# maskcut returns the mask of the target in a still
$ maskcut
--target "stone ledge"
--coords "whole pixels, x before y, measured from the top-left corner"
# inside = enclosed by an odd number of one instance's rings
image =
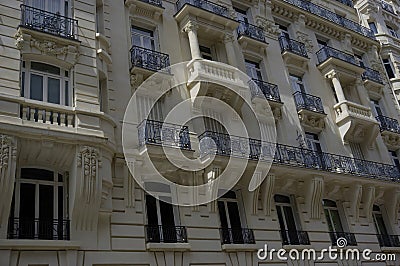
[[[0,250],[78,250],[80,247],[80,243],[75,241],[59,240],[24,240],[22,239],[18,240],[10,239],[5,240],[0,240]]]
[[[186,251],[191,250],[191,245],[188,243],[147,243],[146,246],[147,250],[152,251]]]
[[[257,251],[258,249],[257,245],[255,244],[222,244],[222,250],[225,251],[229,252],[230,251]]]

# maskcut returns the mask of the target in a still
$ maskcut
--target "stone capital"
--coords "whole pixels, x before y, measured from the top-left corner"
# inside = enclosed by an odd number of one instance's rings
[[[197,32],[198,27],[199,27],[197,22],[193,20],[189,20],[184,26],[182,31],[187,33],[192,31],[193,32]]]

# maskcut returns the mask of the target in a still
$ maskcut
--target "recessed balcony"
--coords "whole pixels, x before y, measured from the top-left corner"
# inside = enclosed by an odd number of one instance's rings
[[[357,242],[354,234],[353,233],[345,232],[329,232],[329,233],[331,240],[332,246],[337,246],[337,242],[339,238],[343,238],[347,240],[347,246],[357,246]]]
[[[362,105],[352,102],[347,101],[343,101],[343,102],[336,104],[334,108],[336,115],[336,124],[338,125],[340,133],[342,137],[343,141],[350,142],[360,143],[364,142],[368,145],[371,145],[376,138],[379,133],[379,124],[372,116],[371,109]]]
[[[244,21],[240,21],[239,27],[237,29],[238,41],[240,45],[244,48],[249,47],[254,47],[254,49],[256,49],[262,47],[266,47],[267,44],[265,38],[264,29],[258,26],[250,24],[250,23]]]
[[[399,122],[395,119],[389,117],[383,116],[377,116],[376,118],[378,121],[380,125],[380,130],[382,138],[384,142],[390,150],[396,150],[400,148],[400,127]]]
[[[188,16],[193,16],[200,20],[217,23],[215,25],[221,25],[229,29],[233,30],[237,28],[239,23],[231,17],[231,13],[229,9],[225,6],[220,5],[210,1],[204,0],[179,0],[176,2],[177,12],[174,16],[177,21],[180,22],[184,21]]]
[[[370,68],[365,68],[365,72],[362,75],[362,80],[363,78],[365,88],[367,89],[370,96],[370,97],[375,98],[380,98],[382,95],[382,90],[384,86],[384,85],[380,72]]]
[[[397,235],[378,234],[377,234],[377,237],[380,247],[400,247],[400,245],[399,236]]]
[[[255,244],[255,240],[254,233],[252,229],[244,228],[220,228],[220,231],[221,241],[223,245],[230,244]]]
[[[168,73],[168,69],[170,65],[169,55],[156,51],[137,46],[133,46],[130,50],[131,67],[130,74],[142,74],[146,78],[159,71],[165,69],[166,73]]]
[[[290,230],[280,230],[281,239],[282,241],[282,245],[310,245],[308,234],[306,231]]]
[[[276,120],[281,118],[281,108],[283,104],[280,97],[278,86],[275,84],[269,83],[261,80],[257,80],[253,79],[252,81],[249,81],[249,86],[253,99],[267,99]]]
[[[10,217],[8,226],[8,230],[7,239],[25,239],[48,240],[70,240],[70,221],[63,219],[45,219],[23,218],[18,218]]]
[[[279,42],[281,49],[282,56],[287,66],[297,72],[305,72],[306,70],[305,69],[309,60],[306,48],[304,43],[291,39],[285,36],[280,36],[279,38]],[[297,69],[298,71],[295,70]]]
[[[57,13],[53,13],[33,7],[25,5],[21,5],[21,20],[19,28],[41,32],[55,36],[76,41],[78,40],[78,21],[72,18],[63,16]]]
[[[318,69],[325,75],[332,71],[335,71],[343,74],[343,79],[354,80],[360,75],[364,73],[364,68],[357,64],[356,58],[352,55],[339,50],[328,46],[325,46],[316,53],[318,61]]]
[[[303,127],[310,131],[317,132],[322,131],[325,126],[325,120],[326,115],[324,111],[321,98],[308,94],[300,92],[297,92],[293,94],[298,114],[301,123]]]

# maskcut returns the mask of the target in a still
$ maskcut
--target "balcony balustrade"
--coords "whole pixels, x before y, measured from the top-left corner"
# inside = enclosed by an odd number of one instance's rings
[[[331,238],[331,242],[333,246],[337,246],[337,241],[339,238],[343,238],[347,240],[347,246],[357,246],[357,242],[354,234],[353,233],[345,232],[329,232],[330,238]]]
[[[330,58],[335,58],[353,65],[358,65],[354,56],[350,54],[341,51],[332,47],[327,46],[323,46],[316,54],[317,54],[318,63],[321,64],[328,60]]]
[[[21,22],[20,27],[26,28],[47,33],[60,37],[76,40],[78,39],[77,33],[78,27],[78,20],[63,16],[58,13],[53,13],[26,5],[21,5]]]
[[[137,67],[151,71],[156,72],[169,67],[170,65],[169,56],[170,55],[137,46],[134,46],[130,49],[131,65],[132,68]]]
[[[282,0],[282,1],[315,15],[322,18],[334,23],[347,29],[353,31],[366,37],[375,40],[375,35],[372,30],[363,26],[358,23],[351,20],[345,18],[327,9],[317,5],[309,1],[305,0]]]
[[[380,124],[380,130],[383,131],[387,131],[392,132],[398,134],[400,134],[400,127],[399,122],[395,119],[389,117],[383,116],[377,116],[376,118]]]
[[[146,237],[146,242],[149,243],[187,243],[187,232],[186,227],[182,226],[152,225],[147,225],[146,227],[145,225]]]
[[[179,148],[183,150],[191,150],[191,145],[188,127],[186,126],[174,125],[152,120],[144,120],[138,127],[139,146],[142,147],[147,144],[160,145],[170,147]]]
[[[310,245],[309,236],[308,238],[308,233],[305,231],[289,230],[291,231],[285,230],[280,230],[280,233],[283,245]]]
[[[399,235],[391,235],[381,234],[377,234],[377,237],[380,247],[400,247]]]
[[[249,23],[241,20],[239,26],[237,30],[238,38],[242,37],[243,36],[248,37],[255,40],[266,43],[265,42],[265,36],[263,28],[260,27],[255,25],[249,24]]]
[[[230,16],[228,8],[212,2],[211,1],[203,0],[178,0],[176,4],[178,12],[186,5],[190,5],[210,12],[215,14],[218,15],[229,18]]]
[[[221,156],[229,156],[251,160],[272,160],[276,164],[319,170],[333,173],[354,175],[355,176],[361,176],[375,179],[398,182],[400,181],[400,171],[396,166],[339,155],[322,152],[317,152],[312,150],[280,144],[274,144],[236,136],[231,136],[221,133],[207,131],[199,136],[200,144],[200,153],[201,157],[213,154]]]
[[[351,0],[336,0],[336,1],[341,3],[347,6],[352,7],[353,7],[353,1]]]
[[[45,103],[20,103],[20,117],[22,120],[34,122],[43,124],[67,127],[75,127],[75,113],[71,107],[62,106],[53,104]]]
[[[252,229],[244,228],[220,228],[220,232],[221,240],[222,244],[255,244],[255,240],[253,231]]]
[[[10,217],[8,227],[8,232],[7,239],[29,239],[52,240],[70,240],[70,221],[63,219],[45,219],[23,218],[18,218]]]
[[[292,95],[294,96],[296,106],[298,111],[302,109],[319,113],[324,114],[324,111],[321,98],[308,94],[301,92],[296,92]]]
[[[379,72],[373,69],[369,68],[365,68],[365,72],[362,75],[362,79],[364,80],[368,80],[381,84],[383,84],[383,81],[381,76]]]
[[[278,87],[276,84],[269,83],[261,80],[256,80],[254,79],[248,83],[251,91],[252,97],[259,97],[264,98],[264,97],[268,100],[269,100],[281,103],[281,100]]]
[[[307,51],[304,43],[288,38],[285,36],[280,36],[279,39],[281,50],[282,53],[287,52],[289,52],[303,57],[308,58]]]
[[[162,7],[162,0],[139,0],[139,1],[149,4],[159,7]]]
[[[384,1],[381,1],[381,5],[383,10],[387,11],[393,14],[396,14],[394,9],[392,5]]]

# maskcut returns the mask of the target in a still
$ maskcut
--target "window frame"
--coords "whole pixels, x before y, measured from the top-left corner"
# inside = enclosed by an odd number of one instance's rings
[[[257,62],[247,59],[245,59],[246,74],[252,78],[253,79],[261,81],[267,80],[264,77],[265,72],[263,71],[262,64],[262,60],[261,62]],[[255,79],[252,74],[256,74],[257,77]],[[251,74],[250,76],[249,70],[251,70]],[[254,70],[254,73],[253,72]]]
[[[391,60],[389,56],[388,58],[382,58],[382,62],[385,69],[385,71],[389,78],[390,79],[396,78],[396,73]]]
[[[135,46],[134,45],[147,49],[154,51],[158,51],[158,45],[157,36],[156,38],[157,33],[156,29],[151,29],[133,24],[132,24],[130,28],[131,46]],[[150,39],[151,47],[150,48],[145,46],[144,43],[144,39],[146,38]],[[140,38],[140,45],[138,45],[134,44],[134,37],[137,36]],[[145,34],[141,34],[144,33],[148,33],[152,35],[153,36],[148,36]],[[137,31],[135,34],[135,30]]]

